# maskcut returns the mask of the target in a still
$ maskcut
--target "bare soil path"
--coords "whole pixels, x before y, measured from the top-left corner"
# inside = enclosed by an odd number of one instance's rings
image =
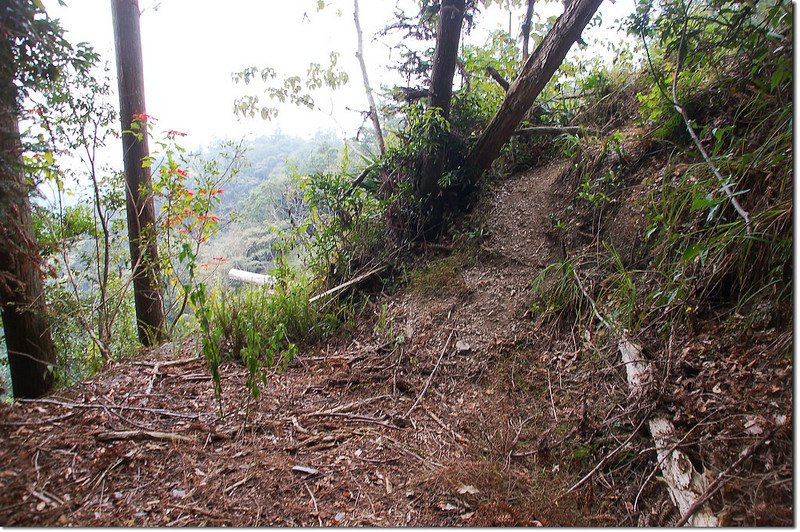
[[[22,402],[0,408],[0,525],[171,526],[293,526],[558,525],[603,523],[580,516],[570,500],[553,501],[575,475],[547,452],[566,432],[563,415],[578,416],[578,406],[560,398],[547,365],[549,347],[537,334],[528,315],[530,282],[554,252],[544,235],[553,200],[551,189],[565,162],[534,170],[490,187],[477,209],[480,228],[489,237],[434,258],[410,275],[409,288],[376,299],[373,318],[363,320],[355,334],[306,350],[286,372],[271,375],[258,402],[249,401],[244,387],[245,369],[231,362],[222,368],[225,418],[219,418],[207,370],[193,343],[165,347],[106,370],[92,380],[36,402]]]

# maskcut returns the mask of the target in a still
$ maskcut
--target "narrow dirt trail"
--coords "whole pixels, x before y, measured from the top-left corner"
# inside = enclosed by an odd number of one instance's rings
[[[373,319],[363,319],[354,334],[306,350],[286,372],[270,375],[259,401],[249,401],[244,387],[245,369],[230,362],[221,368],[225,418],[219,419],[208,373],[195,345],[169,346],[107,369],[92,380],[39,401],[0,407],[0,525],[165,526],[302,526],[336,525],[406,526],[576,524],[553,508],[550,495],[563,486],[558,465],[535,457],[558,416],[546,365],[547,352],[528,315],[530,282],[554,253],[545,236],[554,199],[552,187],[565,166],[564,162],[533,170],[489,187],[476,210],[485,234],[477,252],[460,250],[435,258],[411,275],[409,287],[376,300]]]

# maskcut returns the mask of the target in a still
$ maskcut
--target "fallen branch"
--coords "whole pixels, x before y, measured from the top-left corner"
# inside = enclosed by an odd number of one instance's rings
[[[596,472],[629,443],[636,435],[646,420],[645,417],[639,424],[625,441],[613,451],[607,455],[588,473],[579,481],[570,488],[564,495],[568,494],[577,489],[593,476]]]
[[[359,401],[349,403],[327,410],[318,411],[303,415],[310,416],[317,416],[338,413],[347,412],[359,406],[362,406],[381,399],[392,397],[392,396],[388,394],[378,396]]]
[[[682,515],[686,515],[688,511],[700,498],[706,490],[707,478],[697,472],[688,457],[672,443],[675,439],[675,427],[665,416],[655,416],[649,419],[648,426],[653,438],[663,477],[667,485],[670,497]],[[619,333],[618,349],[625,368],[631,398],[639,400],[646,395],[647,388],[651,385],[653,376],[650,365],[641,355],[641,348],[628,339],[624,333]],[[691,525],[710,527],[718,525],[718,520],[709,509],[698,503],[691,517]],[[573,271],[575,279],[581,291],[589,301],[596,317],[614,334],[621,329],[603,318],[598,309],[596,304],[585,289],[577,273]]]
[[[341,412],[323,412],[319,413],[302,414],[301,417],[337,417],[352,421],[363,422],[379,425],[388,428],[399,430],[402,427],[395,426],[378,419],[366,416]]]
[[[655,475],[660,468],[663,461],[673,450],[683,446],[686,441],[696,428],[698,428],[703,422],[713,415],[709,413],[705,418],[696,424],[678,441],[672,446],[668,453],[666,453],[662,459],[658,461],[651,472],[642,484],[634,500],[633,508],[635,512],[638,508],[638,501],[647,484]],[[647,452],[651,450],[658,450],[654,447],[641,451],[641,453]]]
[[[52,399],[17,399],[17,402],[26,403],[32,403],[53,404],[69,408],[98,409],[112,409],[148,412],[170,417],[189,419],[198,419],[203,414],[187,414],[163,409],[132,406],[112,405],[98,403],[94,404],[90,403],[73,403],[60,401]]]
[[[709,527],[718,526],[718,520],[708,507],[702,507],[702,502],[698,502],[707,488],[707,478],[697,472],[687,456],[670,443],[676,438],[674,425],[665,417],[657,416],[650,419],[648,425],[653,438],[663,477],[668,487],[668,493],[682,515],[687,515],[689,510],[693,508],[693,515],[687,516],[687,521],[691,518],[691,526],[700,527]],[[623,335],[618,344],[622,359],[626,364],[627,378],[632,396],[637,397],[644,395],[644,389],[651,381],[652,376],[649,365],[641,355],[641,349]]]
[[[699,508],[719,490],[727,481],[722,479],[747,459],[762,445],[774,435],[775,428],[769,432],[757,442],[745,450],[736,461],[723,471],[716,478],[708,487],[701,497],[695,501],[677,523],[674,527],[680,527],[686,524]]]
[[[149,431],[139,430],[137,431],[120,431],[102,432],[94,435],[96,439],[103,441],[126,440],[130,440],[147,439],[161,441],[169,441],[175,443],[181,442],[186,443],[190,443],[194,441],[192,438],[173,433],[168,433],[156,431]]]
[[[435,366],[430,375],[423,389],[411,407],[406,413],[405,417],[408,418],[415,408],[426,392],[432,380],[435,373],[438,368],[450,342],[454,333],[454,330],[452,330],[446,341],[444,348],[443,348]]]
[[[388,266],[387,265],[383,265],[369,271],[333,288],[315,296],[309,299],[309,303],[312,303],[318,300],[337,293],[372,276],[385,270]]]

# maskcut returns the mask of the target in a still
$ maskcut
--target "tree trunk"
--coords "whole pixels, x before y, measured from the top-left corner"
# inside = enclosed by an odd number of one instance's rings
[[[378,145],[381,156],[385,154],[385,144],[380,124],[377,108],[373,96],[373,92],[369,82],[368,75],[363,53],[363,36],[360,24],[359,15],[359,7],[358,0],[354,0],[354,19],[357,35],[358,49],[356,56],[359,62],[366,94],[368,100],[370,117],[376,134],[376,141]]]
[[[0,42],[0,304],[14,398],[37,398],[48,392],[53,384],[53,374],[48,367],[55,365],[56,359],[50,328],[47,319],[39,256],[32,223],[31,207],[28,195],[29,189],[22,167],[22,148],[17,117],[17,89],[15,83],[14,61],[10,42],[4,38]]]
[[[502,147],[513,135],[516,127],[530,108],[549,80],[561,64],[570,48],[577,39],[596,11],[603,0],[574,0],[525,63],[519,76],[512,84],[502,105],[468,155],[465,165],[465,175],[469,183],[474,185],[500,153]]]
[[[451,105],[452,87],[456,64],[461,30],[465,9],[465,0],[442,0],[441,4],[436,46],[431,75],[431,85],[428,105],[428,109],[439,109],[443,118],[448,120]],[[426,220],[427,233],[438,232],[443,211],[440,199],[441,191],[439,180],[444,170],[445,156],[444,147],[439,139],[429,139],[429,151],[423,155],[416,184],[417,195],[422,201],[422,213]]]
[[[122,133],[123,154],[126,183],[126,207],[135,303],[139,339],[146,346],[156,345],[165,338],[164,326],[165,322],[162,299],[158,283],[159,271],[155,224],[155,213],[152,195],[148,191],[150,187],[150,171],[141,164],[149,155],[146,131],[140,140],[132,133]],[[137,0],[111,0],[116,54],[121,126],[123,131],[131,131],[132,115],[146,113],[139,20],[140,14]]]
[[[527,60],[529,55],[529,41],[534,4],[534,0],[527,0],[527,6],[525,19],[521,27],[523,41],[522,54],[522,61],[524,64]]]

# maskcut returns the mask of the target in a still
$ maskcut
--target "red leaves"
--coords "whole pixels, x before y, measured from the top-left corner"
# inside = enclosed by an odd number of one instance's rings
[[[145,123],[149,121],[157,121],[157,119],[151,115],[149,115],[145,113],[136,113],[132,115],[133,119],[141,123]]]

